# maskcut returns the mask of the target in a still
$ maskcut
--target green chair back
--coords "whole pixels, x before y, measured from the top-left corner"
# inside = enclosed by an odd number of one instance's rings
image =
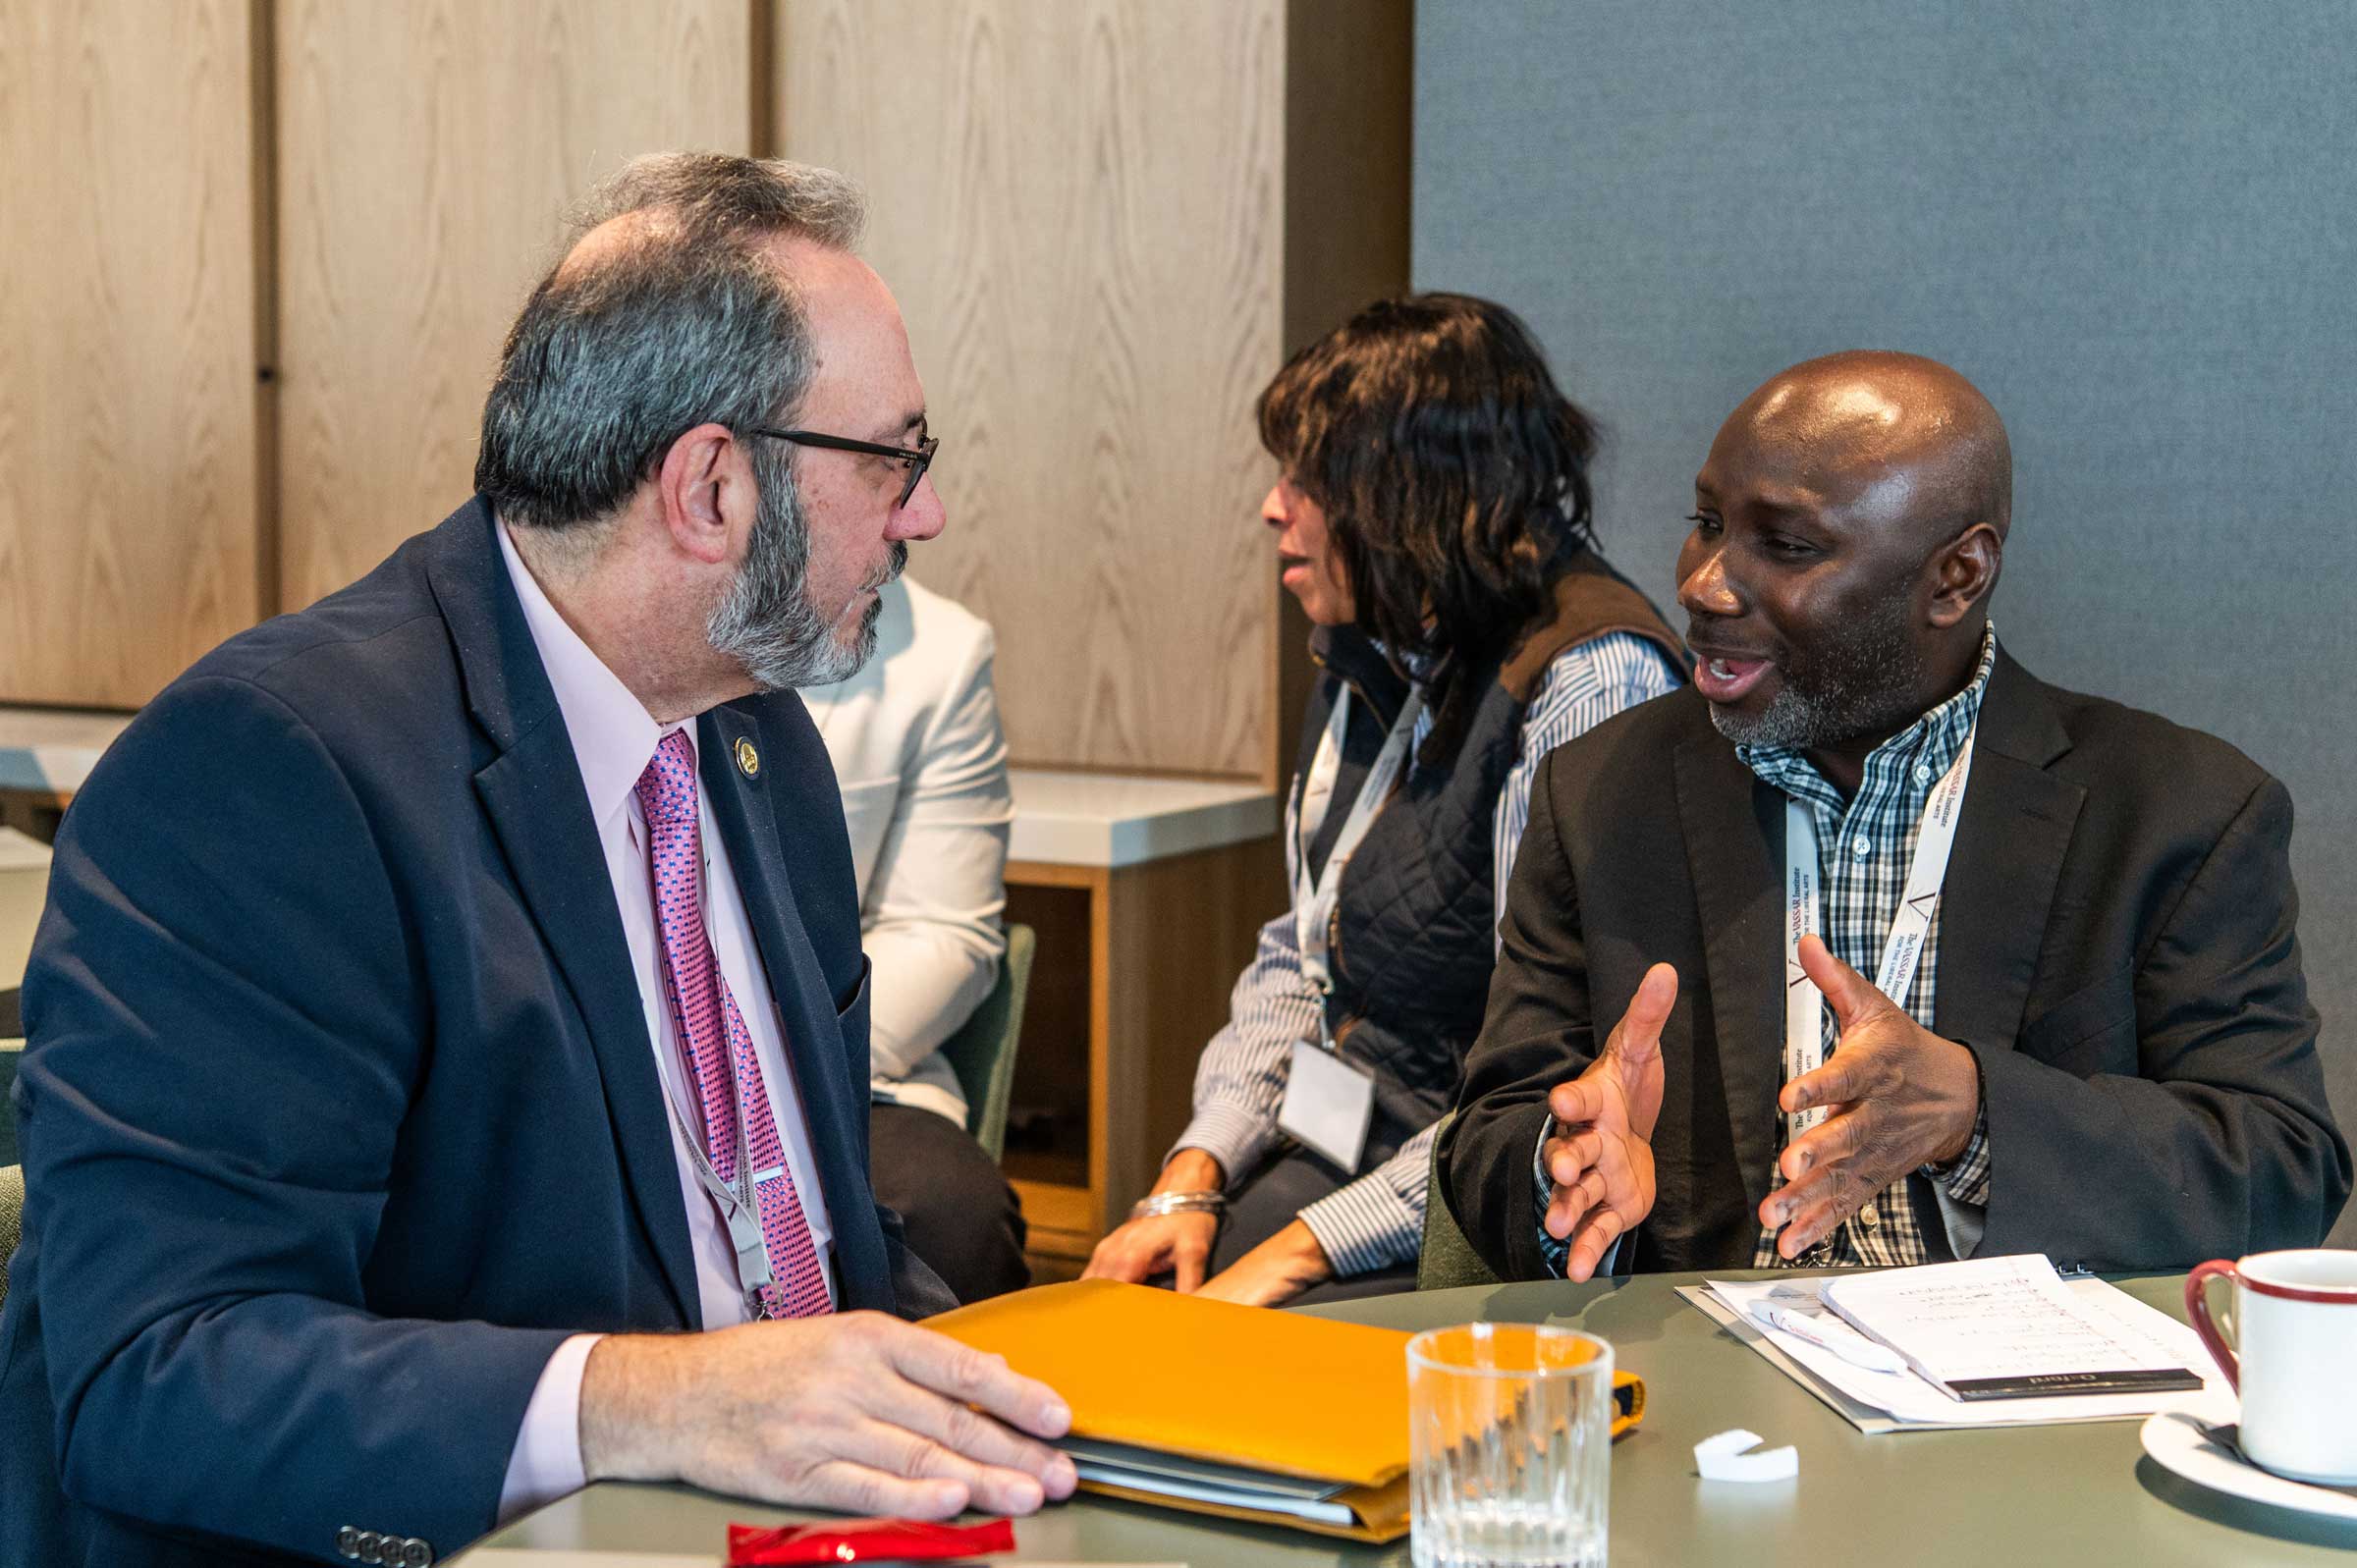
[[[12,1092],[26,1042],[21,1038],[0,1040],[0,1164],[15,1164],[20,1159]]]
[[[8,1278],[8,1266],[20,1239],[25,1188],[22,1167],[13,1163],[0,1167],[0,1303],[5,1301]]]
[[[1428,1186],[1424,1227],[1417,1271],[1417,1290],[1425,1290],[1498,1284],[1500,1280],[1470,1244],[1448,1207],[1439,1166],[1439,1154],[1445,1133],[1456,1114],[1453,1109],[1437,1124],[1428,1170]]]
[[[941,1049],[953,1067],[968,1106],[968,1130],[995,1162],[1002,1156],[1022,1015],[1036,946],[1036,934],[1028,925],[1013,924],[1007,928],[1007,949],[996,985],[968,1020]]]

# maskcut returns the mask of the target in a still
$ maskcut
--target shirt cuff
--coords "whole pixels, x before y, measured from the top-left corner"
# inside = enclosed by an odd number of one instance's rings
[[[1979,1110],[1966,1148],[1953,1163],[1945,1167],[1931,1166],[1924,1171],[1948,1198],[1958,1203],[1985,1208],[1989,1194],[1991,1168],[1986,1101]]]
[[[1551,1276],[1562,1277],[1565,1270],[1569,1248],[1567,1241],[1557,1239],[1545,1229],[1544,1218],[1551,1202],[1552,1186],[1544,1167],[1544,1156],[1546,1145],[1555,1132],[1556,1123],[1551,1115],[1542,1119],[1540,1134],[1533,1152],[1534,1211],[1539,1243],[1543,1260]]]
[[[1233,1188],[1254,1166],[1274,1137],[1274,1127],[1251,1112],[1233,1106],[1214,1104],[1200,1107],[1178,1140],[1173,1146],[1164,1162],[1183,1149],[1192,1148],[1208,1154],[1220,1163],[1226,1185]]]
[[[586,1359],[603,1334],[583,1333],[563,1340],[544,1367],[528,1405],[508,1466],[499,1502],[497,1520],[500,1525],[584,1487],[585,1480],[579,1437],[579,1396]]]
[[[1544,1154],[1547,1142],[1556,1134],[1557,1124],[1551,1114],[1543,1120],[1533,1159],[1534,1194],[1534,1212],[1538,1217],[1537,1232],[1544,1264],[1551,1277],[1564,1277],[1570,1248],[1568,1240],[1559,1240],[1545,1229],[1544,1217],[1552,1199],[1552,1183],[1544,1169]],[[1599,1260],[1594,1277],[1611,1276],[1616,1271],[1620,1248],[1628,1239],[1625,1233],[1614,1240]]]
[[[1300,1210],[1297,1217],[1310,1228],[1338,1277],[1348,1277],[1415,1260],[1420,1251],[1421,1220],[1379,1170],[1351,1182]]]

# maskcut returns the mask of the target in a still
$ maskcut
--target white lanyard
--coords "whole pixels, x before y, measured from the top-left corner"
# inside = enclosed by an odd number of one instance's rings
[[[1321,877],[1311,880],[1309,848],[1331,806],[1346,733],[1351,687],[1342,683],[1304,787],[1297,818],[1292,901],[1301,972],[1323,1000],[1333,988],[1328,946],[1343,870],[1390,796],[1404,764],[1424,700],[1421,690],[1412,690],[1373,763],[1328,854]]]
[[[748,1121],[740,1095],[734,1092],[738,1181],[734,1185],[722,1179],[668,1093],[665,1098],[679,1135],[688,1150],[695,1178],[720,1211],[726,1224],[751,1318],[757,1322],[770,1316],[761,1291],[775,1281],[758,1209],[757,1193],[759,1186],[784,1174],[785,1166],[757,1173],[750,1169]]]
[[[727,1041],[725,1016],[720,1022],[724,1032],[723,1070],[728,1071],[734,1127],[737,1179],[734,1184],[722,1178],[704,1150],[702,1138],[691,1128],[666,1084],[664,1099],[681,1142],[687,1151],[696,1180],[719,1210],[727,1227],[750,1317],[756,1322],[770,1317],[762,1292],[775,1281],[758,1209],[758,1187],[783,1175],[785,1166],[757,1172],[750,1169],[749,1121],[734,1060],[734,1042]],[[674,1054],[684,1070],[689,1036],[680,1008],[668,951],[658,943],[659,969],[681,1049]],[[685,1071],[684,1089],[695,1090],[693,1071]],[[708,885],[699,892],[699,907],[709,894]],[[642,830],[651,844],[651,827]],[[697,1124],[703,1120],[699,1104]],[[717,971],[717,950],[712,957]]]
[[[1954,762],[1933,789],[1923,814],[1902,896],[1886,942],[1875,985],[1895,1004],[1904,1007],[1941,895],[1970,769],[1974,735],[1969,732]],[[1813,810],[1797,798],[1787,797],[1785,842],[1787,914],[1784,922],[1785,1008],[1783,1075],[1786,1083],[1820,1066],[1825,1058],[1822,992],[1800,967],[1797,943],[1804,934],[1823,935],[1820,914],[1821,862]],[[1820,1106],[1787,1115],[1787,1142],[1825,1119],[1827,1108]]]

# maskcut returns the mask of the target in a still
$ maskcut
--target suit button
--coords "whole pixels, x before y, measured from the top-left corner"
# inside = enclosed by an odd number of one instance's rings
[[[410,1538],[403,1544],[403,1562],[406,1568],[429,1568],[435,1558],[430,1544],[420,1539]]]
[[[356,1559],[358,1555],[358,1541],[360,1533],[356,1527],[346,1526],[340,1528],[337,1534],[337,1548],[340,1554],[349,1559]]]
[[[357,1557],[360,1562],[373,1565],[382,1565],[382,1538],[377,1532],[361,1532],[357,1538]]]

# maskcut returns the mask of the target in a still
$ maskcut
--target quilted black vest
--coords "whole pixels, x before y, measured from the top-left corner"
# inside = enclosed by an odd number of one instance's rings
[[[1519,749],[1522,718],[1550,661],[1570,647],[1623,630],[1652,641],[1681,675],[1686,668],[1683,648],[1646,598],[1591,552],[1582,551],[1558,583],[1554,617],[1532,628],[1469,689],[1481,693],[1453,761],[1414,768],[1373,823],[1344,870],[1331,937],[1328,1025],[1343,1054],[1375,1074],[1375,1111],[1367,1142],[1369,1166],[1437,1119],[1453,1104],[1464,1057],[1479,1032],[1495,956],[1494,812]],[[1295,804],[1340,690],[1347,683],[1354,696],[1342,767],[1321,834],[1309,846],[1312,867],[1322,867],[1333,838],[1410,689],[1374,642],[1356,629],[1320,627],[1311,638],[1311,656],[1324,671],[1307,708],[1294,779]]]

